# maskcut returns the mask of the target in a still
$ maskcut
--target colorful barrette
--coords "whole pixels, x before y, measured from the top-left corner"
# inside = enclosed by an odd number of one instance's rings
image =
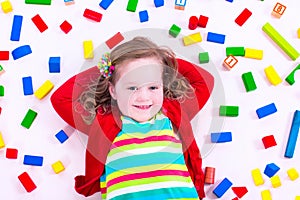
[[[99,67],[100,73],[101,75],[106,78],[111,76],[115,68],[111,63],[110,54],[110,53],[106,52],[108,53],[103,54],[98,64],[98,69]]]

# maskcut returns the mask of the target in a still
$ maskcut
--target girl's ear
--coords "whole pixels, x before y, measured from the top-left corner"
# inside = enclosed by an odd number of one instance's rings
[[[114,100],[116,100],[116,96],[115,87],[110,81],[109,84],[109,89],[108,87],[109,91],[109,92],[111,96]]]

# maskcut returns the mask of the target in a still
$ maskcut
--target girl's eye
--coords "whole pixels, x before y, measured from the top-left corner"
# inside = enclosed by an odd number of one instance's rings
[[[151,90],[157,90],[158,88],[158,86],[152,86],[148,88]]]
[[[137,87],[133,86],[131,87],[129,87],[128,90],[135,91],[138,89]]]

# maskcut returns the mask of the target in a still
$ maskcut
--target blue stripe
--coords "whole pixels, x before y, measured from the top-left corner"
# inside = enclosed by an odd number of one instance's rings
[[[140,124],[123,123],[122,130],[122,132],[130,133],[134,133],[138,132],[143,133],[148,133],[153,130],[160,130],[158,131],[165,130],[171,130],[171,128],[170,121],[167,119],[166,118],[159,120],[155,120],[155,123],[153,124],[150,123]],[[128,119],[126,120],[131,120],[129,119]]]

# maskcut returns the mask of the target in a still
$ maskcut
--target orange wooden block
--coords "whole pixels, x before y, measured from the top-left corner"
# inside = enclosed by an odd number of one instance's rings
[[[117,33],[105,42],[107,46],[111,49],[122,41],[124,40],[124,39],[123,35],[119,32]]]
[[[238,61],[234,56],[230,55],[224,60],[223,65],[229,69],[230,71],[238,62]]]
[[[274,16],[278,18],[280,18],[283,14],[286,9],[286,6],[285,6],[280,3],[276,3],[276,4],[273,9],[272,14]]]

